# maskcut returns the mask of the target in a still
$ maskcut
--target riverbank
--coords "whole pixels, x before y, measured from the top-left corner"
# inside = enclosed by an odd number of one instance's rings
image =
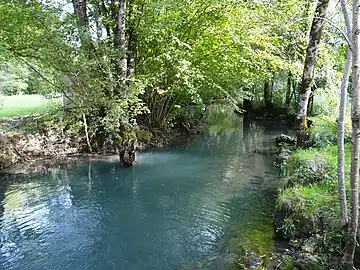
[[[286,249],[280,250],[279,259],[280,267],[275,269],[342,269],[341,263],[345,241],[345,234],[340,228],[340,222],[337,179],[337,158],[336,133],[336,122],[326,118],[314,119],[314,126],[311,131],[310,138],[313,147],[309,149],[297,150],[287,159],[283,163],[281,167],[281,173],[284,189],[279,190],[277,198],[275,220],[276,233],[279,238],[288,242]],[[345,147],[345,172],[349,172],[351,153],[351,144],[347,143]],[[345,174],[347,186],[349,175]],[[350,141],[348,136],[345,141]]]
[[[65,130],[61,128],[57,128],[52,125],[46,125],[40,114],[33,117],[18,117],[9,119],[0,123],[0,171],[7,174],[28,174],[45,172],[51,167],[62,164],[71,164],[85,159],[94,160],[98,160],[119,159],[118,153],[119,149],[115,146],[111,140],[105,140],[99,146],[99,141],[93,140],[89,146],[85,134],[69,129]],[[138,126],[134,133],[137,142],[136,147],[136,152],[142,152],[160,148],[170,145],[175,145],[183,143],[198,135],[199,130],[176,126],[169,128],[163,128],[159,129],[142,126]]]

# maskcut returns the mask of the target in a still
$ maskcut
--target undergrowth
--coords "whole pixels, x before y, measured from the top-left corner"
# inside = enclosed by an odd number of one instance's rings
[[[310,238],[314,240],[315,244],[315,253],[329,261],[342,256],[344,243],[344,235],[340,228],[337,177],[337,145],[331,145],[323,147],[314,147],[310,149],[296,151],[287,161],[282,170],[289,183],[285,189],[279,190],[276,206],[278,213],[282,213],[283,217],[280,225],[278,224],[278,230],[283,237],[290,240],[305,241]],[[345,176],[348,190],[348,184],[351,155],[351,144],[345,144]],[[322,128],[318,126],[318,130]]]

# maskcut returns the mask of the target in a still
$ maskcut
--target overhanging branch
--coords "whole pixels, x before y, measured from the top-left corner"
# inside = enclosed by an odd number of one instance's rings
[[[301,18],[295,21],[289,25],[287,26],[293,25],[291,24],[296,24],[296,23],[301,21],[308,20],[310,18],[314,18],[322,20],[325,22],[326,22],[332,27],[336,29],[343,37],[347,43],[351,51],[351,43],[350,39],[346,33],[341,29],[329,20],[325,18],[321,17],[313,16],[315,17],[311,17]]]
[[[27,62],[27,61],[20,57],[18,57],[20,61],[21,61],[25,64],[32,70],[37,74],[44,80],[48,83],[61,91],[65,97],[71,101],[73,100],[67,95],[65,90],[59,86],[55,84],[48,79],[31,64]]]

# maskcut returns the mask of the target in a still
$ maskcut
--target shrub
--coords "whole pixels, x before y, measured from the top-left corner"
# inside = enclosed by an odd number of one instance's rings
[[[337,123],[335,119],[331,117],[327,116],[316,116],[309,119],[313,122],[309,131],[310,135],[309,141],[309,145],[320,148],[326,147],[331,145],[335,145],[337,141]],[[350,143],[351,139],[351,122],[348,118],[345,122],[345,141]]]

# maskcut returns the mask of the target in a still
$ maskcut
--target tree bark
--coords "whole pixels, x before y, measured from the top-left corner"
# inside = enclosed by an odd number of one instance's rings
[[[127,58],[127,77],[131,77],[134,75],[135,69],[135,61],[134,57],[135,43],[135,39],[134,30],[133,26],[130,26],[129,33],[128,43]]]
[[[344,160],[345,158],[344,141],[344,123],[346,108],[347,94],[348,82],[349,78],[352,59],[352,54],[350,48],[348,48],[346,62],[343,76],[340,89],[340,98],[337,134],[338,160],[338,187],[340,207],[340,224],[343,229],[346,229],[348,220],[347,211],[346,186],[345,188]],[[351,40],[352,31],[349,13],[345,0],[341,0],[341,3],[346,25],[349,38]]]
[[[271,104],[271,96],[270,92],[271,86],[270,88],[270,84],[267,80],[267,82],[265,82],[264,87],[264,103],[266,111],[269,111]]]
[[[310,32],[308,47],[307,48],[305,61],[302,79],[300,90],[299,105],[298,103],[297,118],[298,122],[297,124],[298,128],[297,133],[297,147],[304,147],[307,134],[307,109],[312,86],[314,78],[314,72],[316,59],[317,57],[319,44],[321,39],[323,26],[324,22],[321,18],[325,17],[329,3],[329,0],[319,0],[316,8]]]
[[[137,141],[135,140],[127,140],[123,139],[123,140],[119,145],[119,156],[120,164],[127,167],[132,166],[135,160],[136,156],[136,147]]]
[[[346,108],[347,95],[348,81],[350,73],[351,61],[352,55],[350,49],[348,49],[346,62],[344,70],[344,73],[341,84],[341,94],[340,100],[337,132],[338,160],[338,187],[340,207],[340,224],[342,228],[346,227],[348,221],[347,212],[347,207],[346,192],[345,183],[344,164],[345,156],[344,158],[345,153],[344,146],[344,123]]]
[[[360,86],[359,82],[360,78],[360,59],[359,55],[360,47],[360,36],[359,21],[360,17],[359,8],[359,0],[353,0],[353,26],[352,30],[353,34],[352,39],[352,58],[353,56],[352,71],[353,95],[351,114],[352,124],[352,153],[351,158],[350,181],[350,206],[348,230],[345,249],[344,260],[345,269],[351,270],[355,268],[353,262],[356,245],[356,239],[358,224],[358,218],[359,194],[358,189],[359,167],[360,139]]]
[[[86,50],[83,50],[87,53],[90,51],[92,46],[91,37],[89,26],[89,20],[87,14],[87,1],[85,0],[72,0],[74,11],[76,18],[79,34],[80,39],[82,47]]]
[[[125,80],[127,73],[127,56],[126,35],[126,0],[119,0],[119,8],[117,25],[118,31],[118,36],[117,34],[118,42],[118,48],[121,54],[120,57],[118,70],[121,77],[121,80]]]
[[[78,27],[81,28],[88,27],[89,25],[89,20],[87,14],[86,8],[87,4],[86,0],[72,0],[73,5]]]

